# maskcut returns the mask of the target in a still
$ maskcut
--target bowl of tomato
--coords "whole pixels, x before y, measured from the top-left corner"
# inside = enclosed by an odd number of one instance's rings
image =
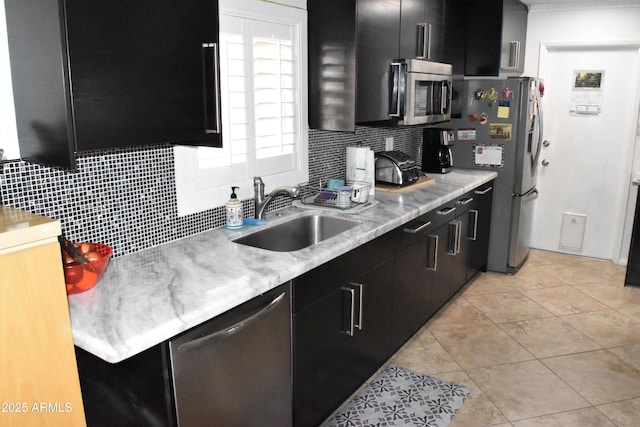
[[[84,242],[80,243],[74,242],[71,248],[68,243],[64,248],[63,252],[64,256],[64,271],[67,294],[72,295],[87,291],[96,285],[103,275],[108,265],[112,252],[112,248],[105,244],[93,242]]]

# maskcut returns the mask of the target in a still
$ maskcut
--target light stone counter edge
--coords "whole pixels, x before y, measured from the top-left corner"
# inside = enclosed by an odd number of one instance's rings
[[[282,210],[282,215],[267,215],[268,225],[258,227],[244,226],[241,230],[235,231],[224,228],[215,229],[112,260],[102,280],[90,291],[69,297],[74,343],[81,348],[111,363],[119,362],[179,334],[247,301],[351,250],[497,177],[496,172],[456,169],[445,175],[429,175],[437,179],[433,184],[402,193],[386,193],[377,191],[375,197],[379,204],[370,209],[355,215],[320,212],[324,215],[345,216],[363,223],[335,237],[298,251],[290,252],[273,252],[234,243],[232,240],[263,227],[268,227],[298,216],[313,214],[317,212],[293,207]]]

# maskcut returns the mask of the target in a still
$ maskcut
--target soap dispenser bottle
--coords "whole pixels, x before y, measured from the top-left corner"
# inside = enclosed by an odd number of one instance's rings
[[[225,204],[227,223],[227,227],[232,228],[242,227],[243,223],[242,202],[237,199],[235,192],[239,187],[233,185],[229,201]]]

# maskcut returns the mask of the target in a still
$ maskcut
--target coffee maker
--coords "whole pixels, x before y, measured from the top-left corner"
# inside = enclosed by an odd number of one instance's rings
[[[422,162],[422,171],[426,172],[443,174],[449,172],[453,166],[453,160],[451,148],[454,142],[454,133],[452,129],[429,127],[423,129]]]

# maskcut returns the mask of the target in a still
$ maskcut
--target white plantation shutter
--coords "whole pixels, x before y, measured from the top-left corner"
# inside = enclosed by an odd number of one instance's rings
[[[213,191],[221,196],[204,196],[220,199],[216,207],[226,200],[229,185],[240,185],[240,199],[252,198],[252,176],[261,176],[269,190],[275,186],[303,182],[308,180],[306,92],[306,56],[303,50],[306,45],[306,11],[254,0],[239,2],[252,5],[248,10],[237,10],[237,1],[225,9],[221,1],[220,20],[220,59],[223,148],[194,148],[181,147],[175,150],[177,168],[183,157],[190,157],[185,172],[189,177],[191,193]],[[279,13],[270,15],[263,12],[277,9]],[[179,212],[181,203],[180,187],[178,189]],[[212,186],[218,186],[218,190],[211,190]]]

